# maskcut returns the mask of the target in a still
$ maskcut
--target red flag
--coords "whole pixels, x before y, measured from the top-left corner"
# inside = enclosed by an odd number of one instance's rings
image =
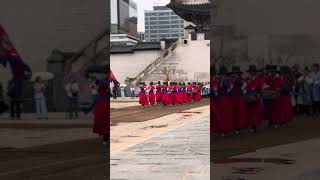
[[[0,23],[0,54],[2,57],[0,58],[4,59],[8,58],[12,59],[12,58],[16,60],[21,60],[19,53],[17,51],[11,42],[6,32]]]
[[[0,64],[3,64],[5,67],[7,63],[7,61],[10,65],[13,76],[14,79],[18,79],[19,80],[25,78],[26,72],[27,70],[28,74],[31,74],[31,70],[22,60],[18,52],[14,46],[11,42],[8,35],[0,23]]]
[[[111,70],[110,68],[110,81],[112,81],[116,84],[120,84],[119,83],[116,78],[112,71]]]

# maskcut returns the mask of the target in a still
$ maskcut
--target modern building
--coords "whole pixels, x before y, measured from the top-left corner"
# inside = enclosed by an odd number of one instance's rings
[[[164,38],[169,39],[177,39],[180,37],[184,37],[184,20],[177,15],[170,9],[165,6],[155,6],[153,10],[151,11],[146,11],[145,14],[145,40],[148,41],[159,41]]]
[[[143,32],[138,32],[138,37],[140,41],[145,41],[145,33]]]
[[[111,9],[111,34],[127,34],[133,37],[137,37],[138,36],[137,29],[137,23],[138,25],[137,16],[137,4],[132,0],[112,0],[110,1]]]

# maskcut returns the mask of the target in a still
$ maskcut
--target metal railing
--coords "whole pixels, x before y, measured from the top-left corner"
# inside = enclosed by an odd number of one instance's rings
[[[66,73],[70,72],[72,69],[72,65],[77,62],[81,57],[85,57],[87,59],[86,60],[81,66],[80,71],[84,69],[85,66],[91,62],[94,62],[96,58],[100,56],[102,53],[106,53],[108,49],[107,47],[108,45],[108,39],[104,39],[108,37],[109,31],[110,30],[104,30],[104,31],[100,33],[93,39],[88,43],[83,46],[80,50],[73,55],[70,59],[66,60],[65,65],[65,69],[64,69]],[[103,48],[99,48],[100,43],[101,44],[103,44]],[[89,57],[87,53],[92,53],[91,57],[90,55]]]
[[[154,71],[156,70],[156,68],[160,66],[165,60],[171,56],[173,52],[177,47],[177,45],[178,41],[169,46],[164,52],[162,52],[160,56],[151,63],[142,71],[134,78],[133,83],[134,84],[136,84],[142,80]]]

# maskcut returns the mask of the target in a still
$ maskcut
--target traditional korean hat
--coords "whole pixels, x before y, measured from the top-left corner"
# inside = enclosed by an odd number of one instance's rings
[[[280,72],[283,73],[287,73],[291,71],[290,67],[288,66],[280,66]]]
[[[240,67],[238,66],[233,66],[232,68],[232,72],[230,73],[235,74],[241,74],[242,73]]]
[[[225,66],[221,66],[220,68],[219,66],[219,70],[218,74],[220,75],[224,74],[228,74],[228,71],[226,67]]]
[[[279,72],[276,65],[266,65],[265,69],[267,73],[268,72]]]
[[[258,72],[259,71],[255,65],[249,65],[249,70],[248,68],[247,72]]]

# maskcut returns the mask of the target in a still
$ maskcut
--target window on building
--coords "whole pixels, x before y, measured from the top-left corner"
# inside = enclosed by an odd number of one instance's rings
[[[180,21],[178,20],[174,20],[170,22],[173,24],[179,24]]]
[[[153,20],[157,20],[157,17],[151,17],[148,19]]]
[[[179,28],[179,25],[171,25],[171,28]]]
[[[161,25],[160,24],[159,29],[169,29],[170,27],[170,25]]]
[[[168,34],[162,34],[158,36],[161,38],[167,38],[171,36]]]
[[[170,30],[159,30],[159,33],[170,33]]]
[[[159,24],[169,24],[171,22],[167,21],[159,21]]]
[[[167,17],[160,17],[157,19],[162,20],[169,20],[169,19],[168,15]]]
[[[153,25],[159,23],[156,21],[152,21],[148,24]]]
[[[170,12],[161,12],[160,11],[159,16],[166,16],[170,15]]]

